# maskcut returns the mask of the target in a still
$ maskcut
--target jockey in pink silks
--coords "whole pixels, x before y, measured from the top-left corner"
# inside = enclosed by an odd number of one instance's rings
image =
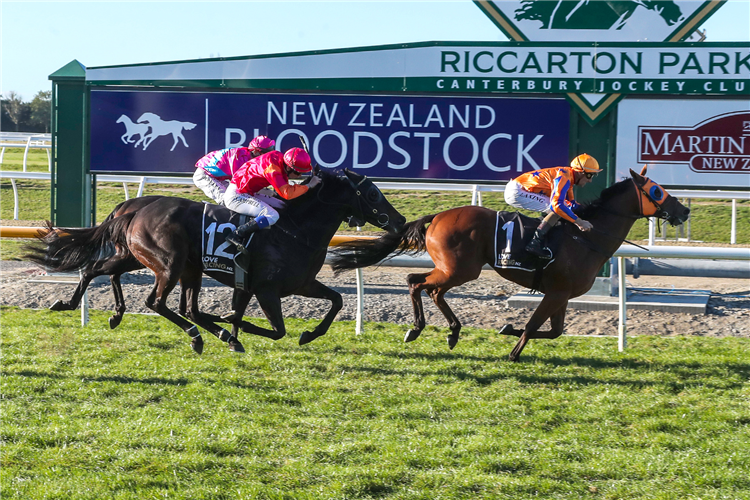
[[[299,197],[319,184],[320,178],[314,175],[307,185],[290,184],[289,179],[300,178],[301,174],[312,172],[311,159],[307,152],[300,148],[291,148],[283,154],[277,151],[264,154],[245,163],[234,175],[231,182],[224,195],[224,206],[234,211],[254,218],[236,229],[226,240],[233,244],[241,253],[246,253],[246,240],[254,232],[269,227],[277,222],[279,218],[278,210],[283,204],[282,200],[289,200]],[[258,193],[271,185],[280,199]]]
[[[196,169],[193,176],[194,184],[198,187],[210,198],[218,204],[223,204],[223,197],[235,172],[250,160],[273,150],[276,142],[262,135],[253,139],[247,147],[231,148],[214,151],[201,158],[196,164]]]

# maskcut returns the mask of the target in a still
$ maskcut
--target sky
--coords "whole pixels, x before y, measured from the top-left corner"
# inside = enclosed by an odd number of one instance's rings
[[[45,2],[0,0],[1,65],[0,72],[0,92],[5,96],[10,90],[20,94],[23,100],[30,101],[37,92],[52,88],[48,76],[75,59],[87,67],[240,56],[428,41],[503,41],[508,40],[471,0],[369,1],[288,1],[284,0],[240,2],[223,1],[201,2],[102,1],[82,2],[59,1]],[[750,41],[750,0],[729,0],[700,29],[706,29],[707,41]]]

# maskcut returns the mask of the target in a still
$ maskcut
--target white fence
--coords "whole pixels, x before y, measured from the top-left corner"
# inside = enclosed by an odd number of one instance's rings
[[[51,171],[51,134],[40,134],[16,132],[0,132],[0,164],[2,164],[5,152],[7,148],[23,148],[24,152],[22,168],[22,172],[27,172],[27,165],[28,153],[30,149],[46,149],[48,160],[48,171]]]
[[[385,181],[375,183],[382,189],[417,190],[438,191],[459,191],[472,193],[472,205],[482,206],[482,192],[504,192],[505,184],[460,184],[417,182],[391,182]],[[737,200],[750,200],[750,191],[696,190],[669,190],[670,194],[678,198],[686,199],[689,206],[691,199],[728,199],[732,201],[731,213],[730,244],[736,244],[737,220]],[[192,177],[162,176],[144,176],[97,174],[96,181],[122,183],[125,194],[125,200],[129,199],[128,184],[138,183],[137,197],[143,196],[146,184],[164,184],[193,185]],[[15,179],[50,180],[50,173],[36,172],[0,171],[0,179],[11,179],[14,195],[14,219],[18,220],[19,207],[18,200],[18,192]],[[656,238],[656,225],[654,219],[649,218],[649,245],[654,245]],[[690,218],[685,225],[687,229],[687,236],[686,241],[690,241]],[[662,239],[666,240],[666,226],[664,226]],[[683,231],[683,226],[679,227],[678,231]]]

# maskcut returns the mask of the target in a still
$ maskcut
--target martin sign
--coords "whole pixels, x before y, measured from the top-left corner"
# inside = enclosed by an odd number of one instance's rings
[[[659,178],[662,185],[674,187],[744,189],[750,188],[750,102],[746,100],[686,100],[626,99],[619,104],[618,111],[617,178],[628,177],[628,169],[638,170],[647,164],[651,173]]]
[[[695,172],[720,172],[750,174],[750,110],[713,116],[692,127],[652,127],[642,126],[638,128],[639,145],[638,150],[638,163],[657,164],[686,164]]]

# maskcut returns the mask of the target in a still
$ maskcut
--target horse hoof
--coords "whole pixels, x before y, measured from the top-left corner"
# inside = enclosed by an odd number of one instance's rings
[[[191,346],[193,350],[193,351],[200,355],[203,351],[204,343],[202,338],[200,337],[195,337],[191,342]]]
[[[508,324],[507,324],[499,330],[498,334],[503,335],[512,335],[513,327],[512,325]]]
[[[518,362],[519,360],[519,356],[514,354],[515,353],[511,353],[509,356],[509,361],[512,362]]]
[[[299,345],[301,346],[309,343],[319,337],[319,335],[318,335],[313,332],[305,331],[300,336],[299,341]]]
[[[410,329],[406,334],[404,338],[404,342],[408,343],[417,339],[421,333],[422,332],[418,330]]]
[[[53,303],[50,307],[50,310],[55,311],[60,311],[69,310],[69,308],[68,304],[63,301],[58,299],[58,300]]]
[[[109,318],[109,325],[111,329],[115,329],[120,324],[122,320],[122,316],[113,316]]]
[[[455,337],[451,335],[447,337],[447,339],[448,345],[450,350],[453,350],[456,345],[458,341],[458,337],[457,336]]]
[[[244,346],[235,338],[228,340],[229,351],[233,352],[242,353],[246,353]]]

